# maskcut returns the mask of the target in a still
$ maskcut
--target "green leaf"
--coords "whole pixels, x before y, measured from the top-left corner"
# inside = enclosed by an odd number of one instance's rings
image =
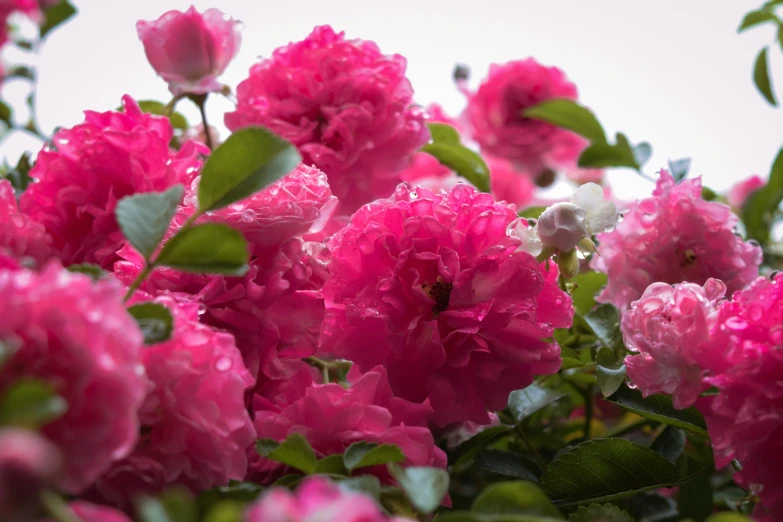
[[[678,183],[685,179],[690,169],[691,163],[691,158],[684,158],[682,159],[668,162],[669,170],[676,183]]]
[[[173,318],[171,312],[164,306],[158,303],[144,302],[129,307],[128,311],[135,319],[144,337],[144,345],[151,345],[166,341],[170,338],[173,327]]]
[[[332,455],[329,455],[317,461],[315,468],[315,473],[321,474],[342,475],[347,475],[347,471],[343,463],[343,455],[339,454]]]
[[[605,347],[601,347],[597,352],[596,363],[596,376],[598,384],[603,396],[607,397],[613,394],[623,385],[626,375],[626,368],[622,357],[620,357],[609,348]]]
[[[62,1],[54,5],[43,10],[44,21],[40,28],[40,36],[42,39],[48,35],[48,33],[64,23],[77,13],[77,9],[66,0],[62,0]]]
[[[668,460],[673,464],[677,463],[685,448],[686,439],[683,431],[672,426],[667,426],[664,430],[655,440],[651,446],[652,450],[657,452]]]
[[[398,446],[391,444],[384,444],[378,445],[373,443],[361,441],[353,444],[347,448],[343,456],[343,462],[346,469],[350,472],[360,468],[392,463],[401,462],[405,460],[405,456]]]
[[[678,482],[678,473],[676,467],[663,457],[654,451],[624,439],[612,438],[590,440],[562,453],[550,463],[540,480],[541,485],[546,493],[557,503],[572,505],[617,499],[636,493],[673,485]]]
[[[137,194],[122,198],[117,204],[115,212],[117,221],[124,235],[135,249],[148,260],[163,238],[176,211],[178,205],[182,200],[185,188],[181,185],[176,185],[163,192]]]
[[[475,459],[475,466],[486,471],[513,478],[536,482],[538,481],[538,477],[534,467],[525,458],[518,454],[507,451],[492,449],[486,449],[478,453]]]
[[[271,439],[259,439],[256,443],[256,448],[260,455],[274,461],[282,463],[299,470],[306,474],[311,474],[315,472],[317,460],[315,453],[310,445],[305,438],[298,434],[290,434],[281,444]]]
[[[2,101],[0,101],[0,121],[6,124],[7,127],[12,127],[13,125],[12,115],[13,113],[12,109],[9,105]]]
[[[208,507],[223,501],[229,500],[240,502],[246,504],[253,501],[262,493],[263,487],[257,484],[248,482],[231,482],[229,485],[217,487],[201,493],[197,499],[197,504],[201,512],[206,511]]]
[[[10,425],[35,430],[48,424],[62,416],[67,410],[68,404],[64,399],[55,393],[50,384],[42,380],[30,379],[20,379],[13,382],[0,397],[0,425]]]
[[[767,101],[767,102],[773,106],[777,106],[776,98],[774,92],[773,92],[768,70],[768,47],[765,46],[758,54],[754,64],[753,79],[758,90]]]
[[[90,276],[95,282],[109,274],[99,266],[94,264],[86,263],[81,263],[79,264],[68,265],[67,270],[73,273],[78,273]]]
[[[634,522],[630,515],[616,506],[608,504],[591,504],[588,506],[580,506],[576,513],[571,514],[567,522]]]
[[[471,466],[475,457],[479,452],[490,444],[507,436],[511,433],[511,429],[505,426],[495,426],[486,429],[480,432],[459,446],[456,453],[457,458],[452,467],[456,472],[463,471]]]
[[[634,157],[633,152],[630,148],[626,150],[625,148],[603,143],[590,145],[583,150],[578,160],[578,166],[584,168],[630,167],[636,169],[638,166]]]
[[[263,127],[248,127],[235,132],[223,143],[212,152],[202,169],[198,190],[199,207],[202,212],[210,211],[225,207],[232,203],[243,199],[263,189],[292,171],[301,161],[301,156],[292,144]]]
[[[156,100],[142,100],[137,102],[140,108],[143,112],[160,116],[166,116],[166,105]],[[173,111],[167,116],[173,128],[181,130],[187,130],[190,126],[186,118],[179,112]]]
[[[436,158],[439,162],[467,180],[478,189],[484,192],[490,192],[489,170],[483,158],[475,152],[461,144],[458,132],[449,125],[437,123],[428,123],[431,135],[431,141],[419,150]]]
[[[531,206],[519,211],[518,216],[528,219],[538,219],[542,213],[546,210],[547,206]]]
[[[641,167],[648,162],[652,154],[652,148],[650,144],[646,142],[642,142],[631,148],[632,150],[633,156],[638,166]]]
[[[679,520],[676,504],[673,499],[654,493],[645,493],[629,498],[627,504],[628,510],[636,520],[647,521],[658,521],[665,522],[669,521],[673,522]]]
[[[389,464],[388,468],[391,474],[403,490],[413,506],[419,511],[426,514],[434,512],[441,504],[448,490],[449,484],[449,475],[447,471],[439,468],[427,467],[409,467],[405,468],[396,464]]]
[[[36,78],[35,72],[32,68],[25,66],[14,66],[8,70],[6,74],[6,78],[17,78],[29,80],[34,81]]]
[[[214,223],[204,223],[181,231],[173,237],[167,241],[155,261],[156,264],[172,267],[185,272],[208,273],[214,273],[235,276],[243,275],[248,270],[249,256],[248,245],[242,234],[235,229],[226,225]]]
[[[605,400],[613,402],[636,414],[654,421],[663,423],[683,430],[702,439],[708,439],[705,420],[696,408],[688,408],[681,410],[675,409],[669,396],[663,395],[654,395],[644,398],[639,391],[623,386],[614,394]]]
[[[195,522],[198,514],[193,495],[189,490],[179,487],[168,490],[159,495],[158,499],[168,516],[168,520],[172,522]]]
[[[586,272],[579,274],[571,279],[572,288],[571,295],[576,312],[582,315],[586,315],[594,308],[596,303],[595,298],[599,291],[606,285],[607,279],[607,275],[600,272]]]
[[[532,515],[516,514],[483,514],[464,511],[453,510],[439,515],[436,522],[561,522],[565,519],[561,517],[548,517]]]
[[[523,116],[534,119],[543,121],[571,131],[584,137],[594,143],[606,143],[606,135],[601,125],[593,113],[588,109],[569,99],[551,99],[524,110]]]
[[[751,193],[743,205],[742,219],[746,229],[748,238],[757,240],[763,244],[768,242],[773,215],[783,199],[783,147],[778,153],[773,163],[767,184],[763,187]]]
[[[244,503],[233,501],[224,501],[210,507],[201,522],[241,522],[246,520],[247,505]]]
[[[616,308],[610,304],[602,304],[583,316],[584,320],[599,339],[603,345],[612,350],[622,344],[622,334],[620,330],[620,319],[619,314]]]
[[[709,474],[702,474],[692,480],[681,485],[679,489],[678,502],[678,510],[681,517],[691,519],[695,522],[703,522],[713,513],[713,493]],[[697,473],[699,467],[692,459],[688,459],[687,466],[687,474]]]
[[[742,33],[745,30],[768,21],[777,21],[777,19],[772,12],[765,10],[756,10],[747,13],[743,19],[741,24],[738,29],[738,33]]]
[[[543,516],[545,517],[560,518],[560,513],[541,488],[530,482],[522,481],[511,481],[492,484],[484,489],[475,499],[472,504],[471,510],[477,513],[485,514],[504,515],[509,514]]]
[[[751,518],[741,515],[737,513],[732,513],[724,512],[711,516],[706,522],[753,522]]]
[[[380,498],[382,489],[379,479],[372,475],[360,475],[360,476],[348,478],[338,483],[340,487],[347,490],[360,492],[368,495],[377,500]]]
[[[533,384],[524,389],[511,392],[509,396],[508,405],[510,411],[516,421],[519,422],[542,408],[566,395],[564,392],[559,392]]]

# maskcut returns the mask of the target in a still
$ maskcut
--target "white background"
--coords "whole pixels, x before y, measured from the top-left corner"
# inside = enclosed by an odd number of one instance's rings
[[[453,65],[459,61],[472,67],[474,83],[486,73],[489,63],[533,56],[544,64],[560,66],[578,86],[581,100],[594,109],[608,131],[622,130],[634,141],[650,141],[655,151],[647,170],[654,173],[670,158],[693,157],[693,173],[705,177],[705,184],[720,190],[752,174],[766,175],[783,137],[780,111],[767,105],[752,85],[751,73],[756,51],[775,40],[773,28],[757,28],[742,35],[735,34],[743,14],[761,4],[762,0],[506,0],[393,0],[291,0],[287,2],[256,0],[195,0],[196,8],[218,7],[245,23],[241,50],[222,80],[233,87],[246,76],[248,68],[260,56],[268,56],[275,47],[304,38],[315,24],[329,24],[353,37],[375,40],[385,53],[399,53],[407,57],[418,103],[441,102],[451,113],[463,109],[463,98],[450,82]],[[42,128],[48,133],[56,126],[69,126],[81,121],[83,109],[105,110],[117,106],[124,92],[140,99],[168,100],[171,96],[147,63],[134,27],[138,18],[153,19],[169,9],[186,9],[192,2],[173,0],[74,0],[81,13],[51,35],[40,57],[39,113]],[[610,179],[620,197],[645,195],[652,187],[629,171],[612,171]],[[0,155],[14,158],[25,148],[37,150],[41,145],[31,138],[16,135],[3,143]],[[774,44],[771,49],[773,75],[783,84],[783,54]],[[211,122],[220,122],[230,102],[220,99],[209,105]],[[14,82],[4,87],[5,96],[23,100],[25,85]],[[20,55],[6,54],[6,63],[14,63]],[[196,113],[189,109],[184,112],[195,122]]]

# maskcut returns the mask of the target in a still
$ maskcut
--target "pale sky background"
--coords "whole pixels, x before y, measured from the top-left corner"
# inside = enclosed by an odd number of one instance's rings
[[[81,13],[51,35],[38,60],[40,79],[38,111],[44,131],[81,122],[83,109],[105,110],[116,107],[125,92],[139,99],[170,100],[167,88],[148,65],[134,27],[137,19],[153,19],[170,9],[218,7],[245,23],[241,50],[221,80],[233,87],[247,75],[248,68],[260,56],[269,56],[273,48],[304,38],[314,25],[329,24],[353,37],[375,40],[385,53],[400,53],[408,58],[408,72],[419,103],[440,102],[450,113],[461,111],[464,101],[451,82],[451,71],[457,61],[471,66],[474,83],[485,75],[490,63],[533,56],[543,64],[560,66],[579,87],[581,101],[592,108],[609,132],[624,131],[633,142],[649,141],[655,150],[647,169],[652,174],[670,158],[693,157],[692,173],[704,176],[705,184],[720,190],[752,174],[765,174],[783,140],[781,111],[768,105],[755,90],[751,80],[753,61],[761,46],[774,43],[773,28],[757,28],[742,35],[735,34],[744,12],[759,6],[763,0],[560,0],[397,0],[388,3],[375,0],[297,0],[277,3],[260,0],[74,0]],[[609,178],[619,197],[648,195],[652,186],[629,171],[612,171]],[[13,136],[0,146],[0,155],[15,159],[22,150],[38,150],[41,144],[25,136]],[[214,98],[208,107],[211,123],[222,123],[222,114],[232,106],[226,99]],[[771,45],[772,75],[783,87],[783,55],[777,46]],[[24,100],[25,85],[15,82],[3,87],[4,95],[14,100]],[[182,103],[191,122],[197,122],[196,111]],[[5,63],[15,63],[20,56],[9,52]]]

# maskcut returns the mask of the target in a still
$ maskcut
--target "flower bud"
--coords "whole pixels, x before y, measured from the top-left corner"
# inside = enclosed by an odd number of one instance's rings
[[[558,252],[557,260],[558,268],[565,279],[570,279],[577,275],[579,271],[579,259],[575,248],[565,252],[564,251]]]
[[[535,225],[531,225],[524,217],[511,222],[507,228],[507,236],[514,237],[520,239],[522,243],[517,250],[526,252],[534,256],[538,256],[542,253],[543,247],[542,243],[537,234],[537,230]]]
[[[173,9],[154,21],[137,21],[137,32],[144,46],[148,60],[157,73],[168,82],[170,91],[175,94],[204,94],[210,92],[219,92],[223,87],[216,79],[225,69],[238,50],[240,42],[240,24],[216,9],[208,9],[202,14],[192,7],[184,13]]]
[[[614,203],[604,199],[604,192],[600,185],[593,183],[586,183],[578,188],[575,192],[571,202],[585,211],[585,224],[589,237],[602,232],[612,230],[617,224],[619,217],[619,213]]]
[[[543,245],[556,248],[563,253],[574,249],[581,239],[587,236],[588,232],[585,223],[585,211],[573,203],[556,203],[545,210],[539,218],[537,225],[538,235]]]

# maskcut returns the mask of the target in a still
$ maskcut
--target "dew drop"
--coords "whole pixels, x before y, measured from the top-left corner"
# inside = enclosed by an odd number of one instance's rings
[[[252,222],[256,217],[256,212],[251,209],[245,209],[241,214],[241,220],[245,222]]]
[[[229,357],[220,357],[215,363],[215,369],[222,372],[229,370],[232,366],[232,363]]]
[[[732,330],[738,331],[745,330],[748,326],[747,321],[737,317],[733,317],[728,319],[725,323],[726,327]]]

